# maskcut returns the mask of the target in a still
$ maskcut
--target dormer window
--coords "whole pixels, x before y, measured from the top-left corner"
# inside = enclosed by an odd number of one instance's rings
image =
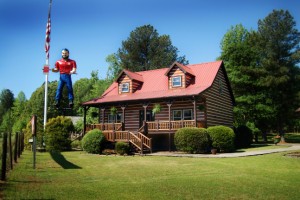
[[[173,77],[172,78],[172,87],[181,87],[182,85],[182,80],[181,76],[175,76]]]
[[[129,92],[129,83],[122,83],[121,88],[122,93],[126,93]]]

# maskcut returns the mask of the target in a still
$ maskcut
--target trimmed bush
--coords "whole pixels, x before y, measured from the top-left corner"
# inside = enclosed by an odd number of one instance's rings
[[[126,154],[128,155],[130,151],[130,147],[128,143],[122,142],[117,142],[115,146],[115,150],[117,154],[123,155]]]
[[[75,140],[71,142],[71,147],[74,149],[78,149],[82,150],[81,140]]]
[[[83,137],[82,142],[81,140],[83,150],[89,153],[95,154],[99,154],[102,152],[103,146],[105,142],[105,137],[102,132],[98,129],[94,129],[90,131]]]
[[[245,125],[239,125],[235,130],[235,144],[236,148],[245,148],[250,147],[253,141],[253,137],[252,130]]]
[[[179,150],[190,153],[206,153],[210,146],[210,142],[209,135],[206,129],[202,128],[196,128],[192,127],[190,128],[182,128],[177,130],[174,137],[175,147]]]
[[[58,116],[58,117],[50,119],[48,123],[46,124],[45,133],[45,139],[46,149],[47,151],[58,150],[56,151],[70,150],[71,148],[70,132],[74,132],[74,127],[72,122],[70,118],[65,117],[61,116]]]
[[[213,148],[217,148],[219,151],[230,152],[234,151],[235,149],[234,143],[235,137],[235,135],[233,129],[230,128],[225,126],[212,126],[214,127],[209,127],[207,130],[209,134],[212,141],[212,146]]]
[[[24,148],[28,150],[31,150],[32,146],[31,142],[30,144],[28,140],[33,138],[32,133],[32,126],[30,121],[29,121],[26,126],[26,128],[21,131],[24,131]],[[45,138],[44,136],[45,134],[42,122],[40,121],[42,120],[37,120],[37,127],[36,132],[37,130],[36,138],[37,146],[40,147],[44,147],[43,143],[45,142],[44,139]]]

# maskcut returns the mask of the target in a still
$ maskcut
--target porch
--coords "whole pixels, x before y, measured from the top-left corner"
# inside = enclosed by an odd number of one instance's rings
[[[201,96],[196,97],[182,97],[174,99],[158,99],[141,103],[140,101],[116,103],[112,104],[102,104],[100,105],[96,104],[92,106],[84,106],[84,133],[92,129],[96,128],[105,132],[111,132],[112,135],[120,131],[128,131],[135,135],[142,134],[145,139],[149,140],[153,139],[150,146],[150,152],[153,149],[167,149],[171,150],[171,146],[174,147],[174,141],[173,143],[174,134],[178,129],[186,127],[206,127],[207,125],[205,98]],[[86,115],[89,108],[91,107],[98,108],[93,111],[98,117],[98,122],[91,124],[86,124]],[[120,138],[117,136],[111,136],[114,138],[114,142],[124,140],[128,141],[128,136],[121,136],[125,138]],[[144,148],[148,144],[143,144]],[[109,139],[111,142],[113,139]]]
[[[107,140],[111,142],[119,142],[117,141],[127,142],[133,145],[143,154],[145,150],[152,152],[152,138],[148,137],[151,134],[168,134],[169,140],[169,150],[171,149],[170,144],[171,138],[171,134],[174,134],[178,129],[186,127],[199,127],[197,128],[205,127],[205,121],[185,120],[176,121],[160,120],[153,121],[144,121],[142,126],[137,130],[125,130],[125,123],[110,123],[88,124],[85,127],[86,131],[94,129],[98,129],[102,131]]]

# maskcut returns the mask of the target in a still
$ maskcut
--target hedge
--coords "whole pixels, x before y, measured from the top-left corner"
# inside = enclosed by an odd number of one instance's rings
[[[102,153],[103,146],[106,140],[105,137],[102,132],[98,129],[94,129],[90,131],[83,137],[82,142],[81,140],[83,150],[89,153],[95,154],[99,154]]]
[[[182,128],[177,130],[174,137],[175,147],[179,150],[190,153],[203,153],[207,152],[210,146],[210,142],[209,135],[206,129],[204,128],[198,128],[192,127],[190,128]]]
[[[45,133],[45,141],[46,149],[47,151],[58,150],[56,151],[70,150],[71,148],[70,132],[74,132],[74,127],[72,122],[70,118],[65,117],[61,116],[58,116],[58,117],[50,119],[48,123],[46,124]]]
[[[212,141],[212,146],[213,148],[217,148],[220,151],[227,152],[231,152],[235,150],[235,144],[234,146],[235,137],[234,130],[228,127],[224,126],[219,125],[221,126],[215,126],[207,128],[207,130],[209,134]]]

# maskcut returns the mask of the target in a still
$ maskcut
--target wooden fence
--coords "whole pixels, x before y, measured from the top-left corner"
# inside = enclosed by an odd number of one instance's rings
[[[24,149],[24,133],[20,133],[16,132],[13,138],[12,133],[6,134],[8,133],[3,133],[1,134],[0,143],[1,166],[1,180],[5,181],[6,177],[6,174],[8,171],[13,169],[14,162],[15,163],[17,163]]]

